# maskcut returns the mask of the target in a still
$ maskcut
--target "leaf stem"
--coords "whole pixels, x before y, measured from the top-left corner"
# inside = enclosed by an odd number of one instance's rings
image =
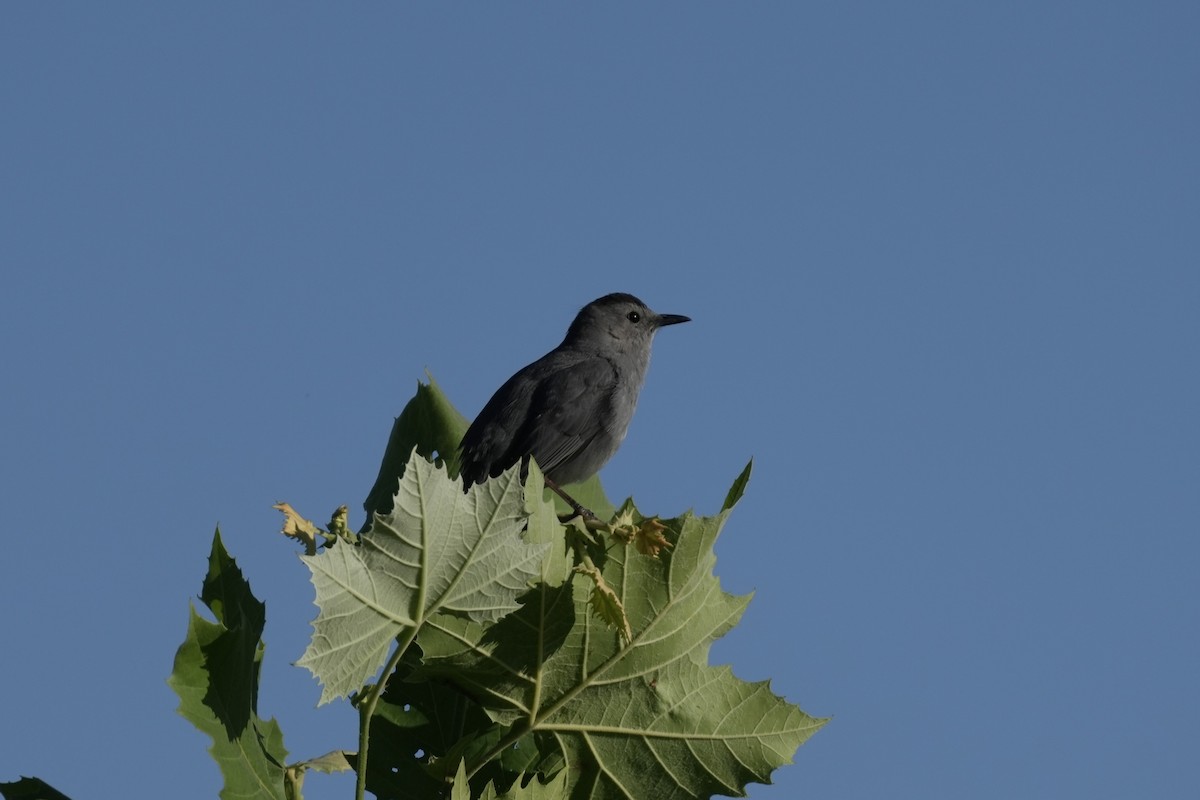
[[[359,745],[356,767],[356,785],[355,796],[356,800],[364,800],[365,792],[371,720],[389,678],[395,670],[401,658],[415,638],[420,626],[416,625],[407,628],[384,667],[379,682],[369,689],[364,700],[359,707],[360,718]]]

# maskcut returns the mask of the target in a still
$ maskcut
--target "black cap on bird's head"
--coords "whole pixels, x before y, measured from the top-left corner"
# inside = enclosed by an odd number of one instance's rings
[[[659,314],[651,310],[643,301],[631,294],[619,292],[609,294],[592,301],[581,309],[570,326],[565,341],[579,342],[594,338],[634,341],[650,338],[657,329],[666,326],[690,321],[689,317],[676,314]]]

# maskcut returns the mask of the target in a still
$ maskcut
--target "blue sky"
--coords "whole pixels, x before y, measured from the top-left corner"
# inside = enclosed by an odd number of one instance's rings
[[[718,544],[717,572],[730,592],[756,594],[742,625],[716,646],[716,659],[831,722],[750,798],[1187,797],[1199,786],[1200,642],[1200,322],[1200,10],[1194,3],[456,4],[329,5],[14,4],[0,12],[0,364],[0,494],[10,534],[0,568],[4,658],[0,658],[0,781],[37,774],[73,797],[215,797],[220,776],[165,683],[217,524],[268,611],[260,712],[277,717],[295,759],[354,745],[354,720],[344,707],[315,708],[319,687],[295,662],[308,640],[312,591],[270,505],[284,499],[316,519],[345,502],[359,515],[393,419],[428,370],[469,417],[510,373],[557,344],[578,306],[616,290],[695,321],[662,333],[630,437],[602,474],[611,497],[633,495],[645,513],[714,512],[747,459],[756,460],[752,484]],[[350,796],[348,778],[311,776],[309,800]]]

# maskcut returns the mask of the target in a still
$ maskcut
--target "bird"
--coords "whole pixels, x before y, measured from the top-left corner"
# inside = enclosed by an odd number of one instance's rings
[[[549,485],[571,504],[575,512],[594,517],[560,489],[561,485],[576,483],[595,475],[616,452],[626,436],[647,371],[654,334],[663,327],[691,321],[686,315],[656,313],[634,295],[621,292],[605,295],[583,306],[570,325],[560,345],[511,376],[492,396],[467,430],[460,443],[460,475],[465,490],[495,476],[532,455]]]

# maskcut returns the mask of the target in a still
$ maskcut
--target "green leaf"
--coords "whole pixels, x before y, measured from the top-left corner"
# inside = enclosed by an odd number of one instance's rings
[[[210,623],[191,607],[187,637],[177,652],[169,683],[180,698],[179,713],[214,740],[210,752],[222,771],[225,783],[220,796],[229,800],[251,798],[284,798],[284,747],[280,728],[274,720],[264,721],[257,715],[257,689],[264,648],[261,638],[266,608],[254,597],[239,568],[224,548],[219,531],[214,536],[208,571],[200,598],[217,620]]]
[[[456,761],[446,758],[466,731],[482,731],[492,726],[492,722],[479,706],[451,687],[433,682],[407,683],[397,675],[390,679],[371,723],[371,750],[368,762],[367,788],[380,800],[397,800],[419,797],[438,797],[447,777],[442,770],[454,767]]]
[[[12,782],[0,783],[0,795],[7,800],[70,800],[67,796],[56,790],[48,784],[38,778],[22,777],[18,781]]]
[[[487,628],[467,620],[445,616],[432,617],[418,639],[424,655],[423,676],[453,682],[485,706],[495,721],[511,726],[509,736],[494,749],[531,733],[553,743],[565,760],[570,798],[706,798],[716,794],[740,796],[749,782],[766,782],[774,769],[789,762],[796,748],[824,724],[774,695],[767,684],[742,682],[727,668],[707,665],[709,645],[737,622],[750,598],[726,595],[713,573],[713,545],[729,513],[728,509],[715,517],[686,516],[664,522],[672,547],[653,559],[619,543],[595,555],[604,580],[623,604],[633,635],[628,645],[587,611],[593,584],[579,575],[559,589],[536,587],[520,610]]]
[[[285,795],[288,800],[301,800],[304,781],[308,772],[314,771],[329,774],[353,770],[348,754],[344,751],[336,750],[316,758],[291,764],[285,768]]]
[[[531,459],[525,484],[526,512],[528,516],[525,540],[532,544],[539,543],[547,545],[546,553],[540,566],[539,581],[548,586],[559,586],[566,579],[574,565],[573,557],[567,545],[554,505],[545,501],[544,477],[535,460]]]
[[[404,679],[418,660],[411,655],[404,659],[396,675],[391,677],[371,723],[371,749],[366,788],[380,800],[409,800],[416,797],[436,797],[453,776],[453,769],[466,758],[476,763],[509,733],[506,727],[493,723],[484,709],[471,698],[446,683],[420,680],[410,682]],[[554,774],[563,765],[552,740],[547,758],[532,737],[522,737],[477,771],[471,778],[471,784],[477,792],[492,781],[501,788],[509,787],[522,773]]]
[[[460,762],[457,768],[450,796],[450,800],[472,800],[469,786],[467,781],[464,762]]]
[[[753,464],[752,458],[743,470],[735,480],[728,492],[725,500],[722,506],[722,511],[727,511],[733,508],[742,497],[749,481]]]
[[[544,785],[535,779],[531,781],[525,786],[515,785],[500,794],[492,785],[488,785],[480,796],[478,800],[560,800],[567,796],[567,772],[561,772]]]
[[[376,481],[363,504],[369,518],[373,512],[385,514],[390,511],[393,497],[413,449],[429,460],[440,458],[445,464],[450,475],[457,476],[459,471],[459,458],[458,445],[470,422],[453,407],[430,375],[428,384],[418,383],[416,395],[410,400],[394,423]]]
[[[323,684],[321,704],[358,690],[383,665],[392,642],[405,629],[419,628],[431,613],[452,613],[480,623],[496,620],[518,607],[516,597],[525,591],[530,580],[538,575],[550,544],[528,544],[519,536],[528,516],[517,466],[464,494],[460,483],[415,453],[409,458],[391,513],[377,516],[357,547],[340,545],[315,556],[301,556],[312,573],[319,610],[310,644],[298,664],[309,669]]]

